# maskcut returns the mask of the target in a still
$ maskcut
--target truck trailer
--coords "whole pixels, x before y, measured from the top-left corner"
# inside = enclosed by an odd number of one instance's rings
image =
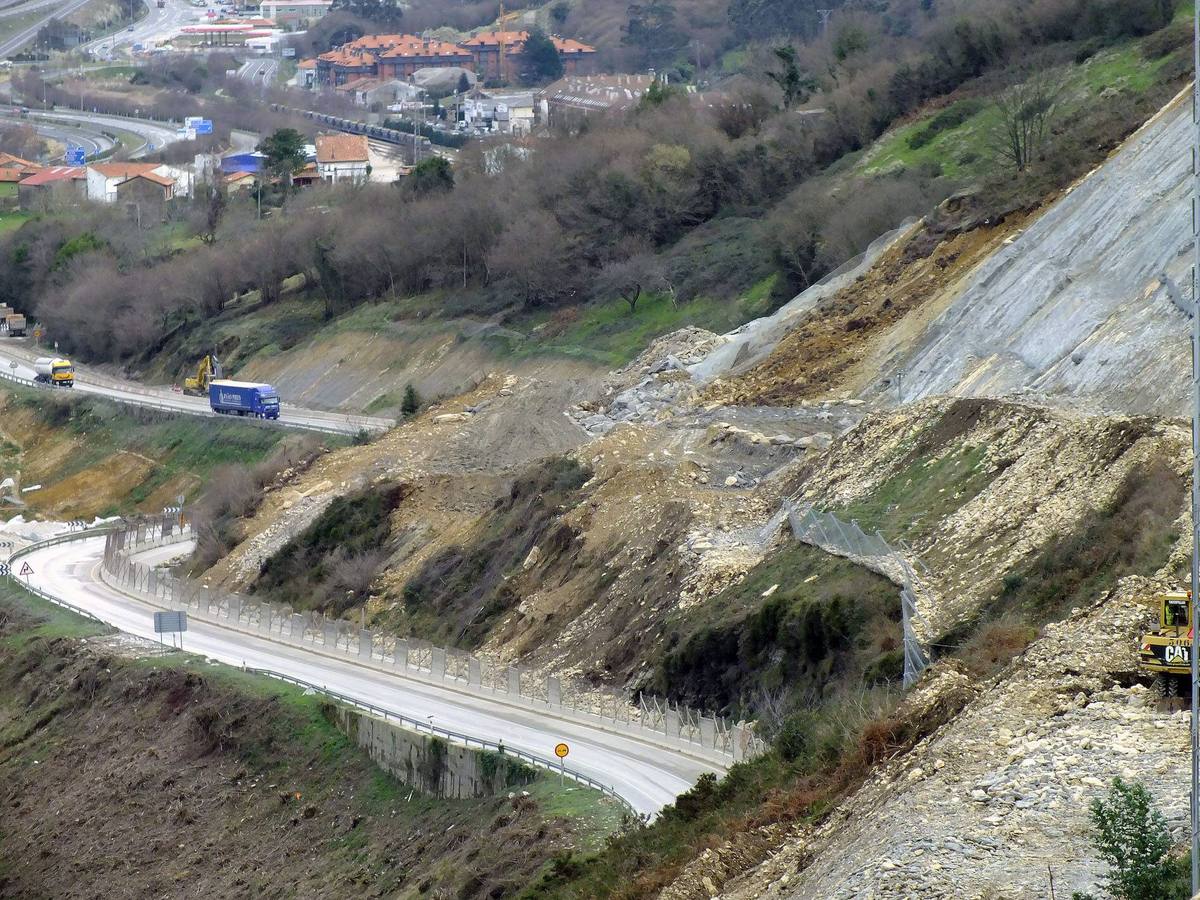
[[[55,387],[74,387],[74,369],[70,359],[43,357],[36,359],[34,365],[35,381]]]
[[[26,328],[26,315],[17,313],[9,313],[4,320],[10,337],[21,337],[25,336]]]
[[[242,382],[222,379],[209,382],[209,398],[211,407],[215,413],[271,419],[279,419],[280,405],[278,394],[270,384]]]

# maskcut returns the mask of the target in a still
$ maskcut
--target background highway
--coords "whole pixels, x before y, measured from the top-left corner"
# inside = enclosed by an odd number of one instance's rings
[[[270,669],[418,719],[430,719],[436,725],[551,758],[555,744],[563,740],[570,745],[569,767],[611,786],[640,812],[654,814],[687,788],[704,772],[722,773],[719,766],[624,735],[614,734],[577,722],[563,720],[372,669],[302,648],[248,635],[192,619],[184,639],[184,649],[230,664]],[[44,591],[84,609],[125,632],[154,640],[152,606],[124,595],[100,582],[96,572],[103,554],[103,537],[55,545],[25,557],[34,571],[28,582]],[[186,545],[174,545],[141,554],[138,561],[154,565],[186,551]]]
[[[102,396],[132,404],[203,416],[215,417],[206,397],[189,396],[165,387],[144,386],[91,370],[84,366],[77,366],[75,391]],[[284,397],[281,406],[280,424],[353,435],[361,430],[380,431],[392,427],[395,420],[300,408],[290,405]],[[0,371],[26,379],[35,377],[31,362],[38,357],[52,354],[50,350],[36,350],[25,340],[0,337]]]
[[[160,9],[153,0],[146,0],[149,10],[147,15],[135,23],[132,30],[124,30],[84,45],[80,48],[99,56],[114,54],[127,50],[137,42],[149,47],[157,41],[172,39],[184,25],[192,24],[198,11],[183,0],[166,0],[164,7]]]
[[[268,57],[246,60],[236,73],[239,79],[249,81],[267,87],[272,86],[279,67],[279,60]]]
[[[32,126],[42,137],[67,145],[82,147],[89,159],[115,146],[116,142],[95,127],[85,125],[78,127],[62,122],[42,120],[35,116],[21,117],[15,115],[3,114],[0,118],[0,124],[7,126]],[[63,155],[59,155],[51,161],[61,161]]]

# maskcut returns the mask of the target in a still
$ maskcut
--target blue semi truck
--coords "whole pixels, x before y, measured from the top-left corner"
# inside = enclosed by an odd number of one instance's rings
[[[278,419],[280,412],[280,401],[277,393],[271,385],[263,383],[253,383],[228,380],[211,380],[209,387],[210,406],[216,413],[272,419]]]

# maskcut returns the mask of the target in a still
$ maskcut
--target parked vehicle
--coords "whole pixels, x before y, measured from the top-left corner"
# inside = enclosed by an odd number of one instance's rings
[[[263,383],[254,383],[215,379],[209,382],[209,393],[210,405],[215,413],[271,419],[278,419],[280,411],[279,398],[277,393],[271,385]]]
[[[36,359],[34,365],[35,381],[55,387],[74,387],[74,368],[70,360],[63,358],[40,357]]]
[[[10,313],[5,318],[5,323],[10,337],[21,337],[25,336],[26,328],[26,319],[25,315],[17,313]]]

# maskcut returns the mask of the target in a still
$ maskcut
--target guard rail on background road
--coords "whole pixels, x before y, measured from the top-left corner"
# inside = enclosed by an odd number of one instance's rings
[[[356,428],[361,431],[369,431],[381,428],[379,424],[372,422],[356,422],[355,417],[347,415],[345,428],[316,423],[262,419],[251,417],[236,417],[232,420],[268,428],[291,428],[333,434],[346,435],[351,433],[346,428]],[[190,409],[150,399],[153,395],[145,391],[145,401],[106,394],[92,394],[108,401],[140,408],[147,408],[178,415],[189,415],[205,418],[226,419],[208,409]],[[62,390],[35,380],[7,372],[0,368],[0,380],[38,389]],[[140,390],[121,387],[120,390],[142,394]],[[282,409],[299,409],[280,404]],[[86,391],[79,394],[68,394],[68,396],[82,396]],[[308,411],[300,410],[299,415],[305,415]]]
[[[458,743],[469,749],[473,747],[514,757],[542,769],[561,774],[580,784],[591,788],[618,801],[632,817],[641,818],[637,810],[611,787],[553,760],[499,743],[471,736],[434,725],[430,722],[412,718],[401,713],[366,702],[291,676],[268,669],[249,667],[243,667],[244,671],[275,679],[308,689],[367,712],[386,722],[395,721],[405,728]]]
[[[69,532],[34,543],[14,551],[9,557],[10,577],[31,593],[49,602],[90,620],[105,624],[102,620],[89,611],[54,596],[28,583],[21,581],[11,570],[11,562],[42,549],[71,541],[106,535],[113,528],[109,526],[100,528]]]
[[[200,621],[365,667],[522,710],[531,711],[631,738],[724,768],[761,754],[766,747],[749,723],[730,721],[642,695],[636,702],[574,679],[540,675],[517,666],[503,665],[451,648],[436,647],[428,642],[358,628],[351,622],[295,612],[291,607],[210,588],[132,560],[131,554],[182,539],[172,522],[165,519],[109,532],[99,573],[102,580],[115,589],[158,608],[184,610]]]

